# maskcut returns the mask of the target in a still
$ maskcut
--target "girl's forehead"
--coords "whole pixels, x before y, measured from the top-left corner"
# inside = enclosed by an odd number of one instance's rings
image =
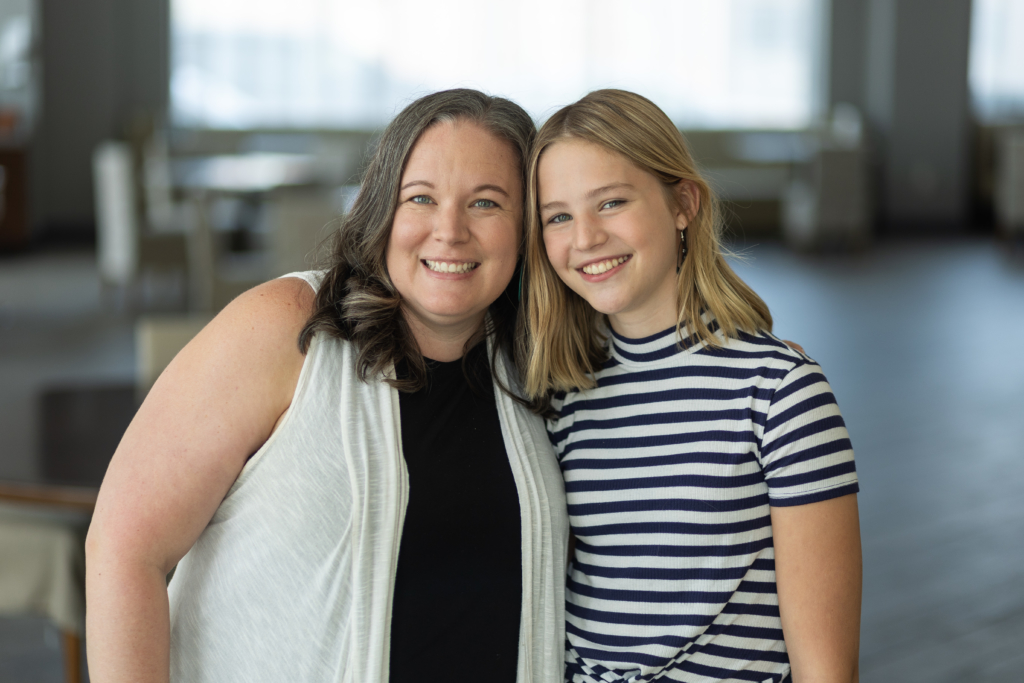
[[[597,143],[576,138],[563,138],[552,143],[545,148],[540,158],[537,169],[539,182],[544,186],[595,183],[603,183],[612,179],[623,180],[627,179],[639,180],[648,176],[656,180],[655,176],[624,155]]]

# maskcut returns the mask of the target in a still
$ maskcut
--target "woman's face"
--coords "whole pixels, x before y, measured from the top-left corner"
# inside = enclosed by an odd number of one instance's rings
[[[687,218],[658,178],[634,165],[626,158],[593,143],[571,139],[555,142],[544,151],[538,167],[539,199],[544,243],[548,258],[559,277],[598,311],[608,315],[614,330],[625,336],[636,338],[652,335],[676,324],[678,310],[676,272],[681,229],[686,228]]]
[[[391,280],[403,299],[404,314],[417,336],[424,333],[449,336],[477,330],[489,305],[495,301],[509,283],[515,269],[522,221],[521,176],[513,147],[473,122],[462,122],[434,124],[422,134],[409,155],[401,181],[398,204],[386,252],[386,264]]]

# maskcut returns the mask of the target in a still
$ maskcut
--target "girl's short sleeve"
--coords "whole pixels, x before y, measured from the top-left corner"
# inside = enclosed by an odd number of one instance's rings
[[[774,506],[794,506],[827,500],[859,491],[852,447],[846,427],[828,382],[817,364],[804,362],[791,369],[773,392],[761,441],[760,460],[769,490],[770,504]]]

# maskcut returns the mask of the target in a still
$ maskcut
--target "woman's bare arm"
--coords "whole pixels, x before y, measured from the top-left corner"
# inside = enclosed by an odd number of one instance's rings
[[[119,444],[104,479],[86,543],[88,657],[91,679],[97,683],[164,683],[169,677],[169,619],[165,578],[202,532],[248,459],[267,439],[291,401],[303,360],[296,339],[311,310],[313,291],[300,279],[280,279],[253,289],[232,302],[175,358],[155,384]]]
[[[849,683],[858,681],[858,666],[862,570],[860,537],[856,495],[851,494],[827,501],[792,507],[771,507],[771,517],[775,549],[777,586],[784,637],[790,658],[794,683]]]
[[[801,353],[805,353],[804,348],[800,345],[795,342],[788,340],[782,340],[786,345],[795,350]]]

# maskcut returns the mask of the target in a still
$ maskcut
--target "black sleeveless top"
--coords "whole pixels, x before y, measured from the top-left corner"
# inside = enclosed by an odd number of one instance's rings
[[[409,476],[410,493],[400,547],[393,606],[390,665],[390,683],[424,683],[432,681],[485,680],[491,683],[515,683],[517,670],[522,584],[520,510],[517,490],[501,434],[485,343],[469,351],[466,368],[474,381],[468,379],[461,359],[453,362],[428,361],[429,387],[414,393],[400,392],[402,445]],[[405,368],[395,368],[401,377]]]

